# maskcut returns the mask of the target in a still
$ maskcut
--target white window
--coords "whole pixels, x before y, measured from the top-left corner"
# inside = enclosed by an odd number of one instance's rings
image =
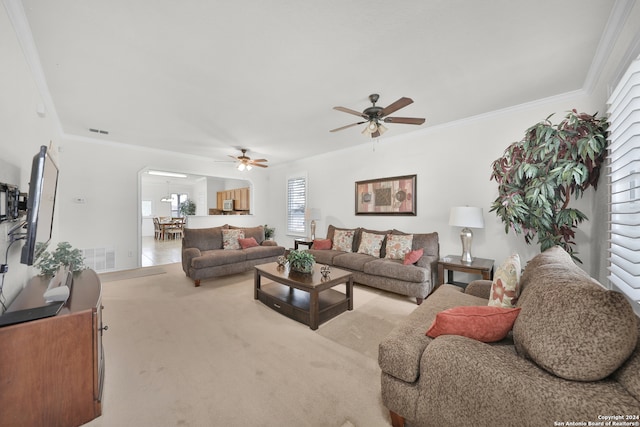
[[[307,180],[306,176],[297,176],[288,178],[287,183],[287,233],[293,235],[304,236],[306,232],[305,214],[307,195]]]
[[[633,301],[640,304],[640,60],[636,60],[631,65],[609,99],[609,119],[608,176],[610,185],[609,206],[610,225],[609,262],[609,279],[614,287],[624,293]]]

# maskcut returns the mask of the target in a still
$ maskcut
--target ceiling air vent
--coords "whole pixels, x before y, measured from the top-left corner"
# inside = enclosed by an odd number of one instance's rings
[[[89,131],[96,133],[102,134],[104,135],[108,135],[109,133],[109,132],[105,130],[96,129],[92,128],[89,128]]]

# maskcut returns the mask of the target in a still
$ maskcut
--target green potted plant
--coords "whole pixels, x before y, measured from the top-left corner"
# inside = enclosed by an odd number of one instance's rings
[[[596,189],[600,171],[606,155],[606,133],[608,126],[606,119],[571,110],[559,124],[554,125],[547,119],[529,128],[522,140],[511,144],[500,158],[493,162],[491,178],[497,181],[499,195],[492,204],[490,211],[495,211],[505,225],[505,232],[512,228],[516,234],[524,234],[525,242],[530,245],[536,236],[541,251],[557,245],[563,247],[576,261],[581,262],[573,251],[575,228],[587,218],[581,211],[568,207],[573,194],[577,200],[590,185]]]
[[[312,273],[315,260],[312,254],[307,251],[303,250],[292,250],[288,253],[287,258],[291,270],[302,273]]]
[[[84,258],[81,251],[78,249],[74,249],[69,242],[59,242],[54,252],[44,251],[35,264],[36,268],[40,269],[41,275],[47,277],[51,277],[55,275],[61,266],[68,267],[70,271],[75,272],[81,271],[87,268],[84,264]]]
[[[266,223],[264,226],[265,239],[267,240],[271,240],[273,237],[275,233],[275,228],[273,227],[269,227]]]
[[[197,214],[196,213],[196,204],[192,200],[188,199],[180,205],[179,210],[182,216],[193,215]]]

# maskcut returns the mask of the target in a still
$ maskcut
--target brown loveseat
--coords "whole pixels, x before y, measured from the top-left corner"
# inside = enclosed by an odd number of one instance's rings
[[[441,286],[382,341],[379,347],[379,365],[382,371],[381,384],[383,403],[390,410],[393,426],[403,425],[406,418],[411,426],[525,426],[584,425],[605,425],[606,421],[637,423],[640,412],[640,360],[639,321],[623,294],[606,290],[575,265],[567,253],[557,246],[535,257],[527,265],[520,281],[521,291],[517,306],[521,309],[509,336],[500,342],[488,344],[461,336],[443,335],[433,339],[424,335],[439,311],[462,305],[486,305],[491,281],[474,281],[465,289],[446,284]]]
[[[201,280],[247,271],[256,265],[276,261],[278,257],[284,254],[285,248],[277,245],[275,241],[265,240],[264,226],[244,228],[226,225],[222,226],[200,229],[184,228],[184,237],[182,241],[182,267],[187,276],[194,280],[195,286],[199,286]],[[243,230],[245,238],[254,238],[258,246],[250,247],[246,249],[223,249],[223,230],[231,230],[229,229]]]
[[[404,265],[402,260],[391,259],[385,258],[386,250],[387,234],[402,235],[410,234],[395,230],[369,230],[362,228],[345,229],[329,225],[326,238],[334,242],[334,236],[337,230],[353,231],[353,239],[350,251],[336,250],[331,249],[323,250],[315,249],[313,245],[309,251],[314,257],[317,263],[330,265],[353,272],[354,282],[411,297],[415,297],[418,305],[430,294],[437,282],[439,251],[438,233],[419,234],[413,233],[412,250],[422,249],[424,254],[414,263]],[[380,255],[377,257],[359,252],[361,244],[361,238],[365,232],[378,235],[385,236],[382,245]]]

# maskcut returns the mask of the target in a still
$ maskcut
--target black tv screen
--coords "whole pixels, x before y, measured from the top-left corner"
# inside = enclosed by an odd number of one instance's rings
[[[21,258],[21,263],[31,266],[47,247],[52,235],[53,222],[58,176],[58,167],[47,152],[47,146],[41,146],[39,152],[34,156],[32,165],[27,202],[27,217],[25,243],[22,249]]]

